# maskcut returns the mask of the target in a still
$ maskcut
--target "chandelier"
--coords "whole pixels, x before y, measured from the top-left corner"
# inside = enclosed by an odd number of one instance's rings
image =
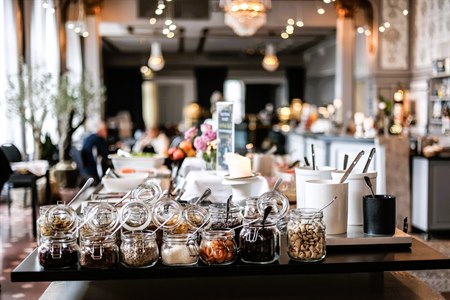
[[[266,14],[271,8],[271,0],[221,0],[220,5],[224,10],[225,14],[224,22],[227,26],[231,27],[236,34],[240,36],[253,36],[259,28],[266,24],[267,19]]]

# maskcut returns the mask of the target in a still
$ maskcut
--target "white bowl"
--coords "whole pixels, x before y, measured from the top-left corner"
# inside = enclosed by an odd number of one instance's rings
[[[114,155],[110,155],[109,157],[112,161],[115,170],[126,169],[133,169],[136,171],[150,171],[156,169],[160,167],[164,164],[165,157],[160,155],[156,155],[151,157],[125,157]]]
[[[127,192],[135,188],[140,184],[148,177],[148,173],[133,173],[131,174],[127,174],[127,176],[126,177],[118,178],[104,178],[103,177],[102,182],[105,188],[108,192]]]

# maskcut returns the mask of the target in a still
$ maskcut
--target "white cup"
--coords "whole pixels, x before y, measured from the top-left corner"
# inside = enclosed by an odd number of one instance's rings
[[[330,180],[307,180],[305,183],[305,207],[310,208],[322,209],[324,207],[337,195],[337,199],[332,204],[323,210],[323,218],[326,228],[326,234],[339,234],[346,233],[347,229],[347,222],[348,214],[347,210],[348,206],[348,183],[339,183],[338,181]]]
[[[326,179],[331,179],[331,172],[336,170],[336,168],[330,167],[321,167],[317,170],[312,170],[312,167],[301,167],[295,169],[296,193],[296,200],[297,208],[305,208],[305,183],[307,180]]]
[[[377,171],[370,171],[372,172],[360,173],[351,173],[345,181],[349,183],[348,194],[348,225],[363,225],[363,196],[370,194],[370,191],[366,184],[364,180],[364,176],[369,177],[373,187],[374,192],[376,193],[376,185]],[[332,171],[331,175],[333,180],[340,180],[345,171],[342,170]]]

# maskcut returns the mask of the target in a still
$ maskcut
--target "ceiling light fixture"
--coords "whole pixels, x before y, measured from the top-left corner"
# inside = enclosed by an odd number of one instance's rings
[[[236,34],[240,36],[253,36],[259,28],[266,24],[267,20],[266,14],[271,8],[271,0],[220,0],[220,7],[224,8],[225,16],[224,21],[227,26],[231,27]]]
[[[165,62],[165,61],[162,55],[161,46],[158,42],[153,42],[151,45],[151,55],[148,61],[148,65],[151,69],[152,70],[156,72],[161,70],[164,68]]]
[[[265,55],[263,59],[262,64],[263,68],[268,71],[271,72],[275,71],[279,66],[279,61],[275,53],[275,49],[273,45],[271,44],[267,44],[266,46]]]

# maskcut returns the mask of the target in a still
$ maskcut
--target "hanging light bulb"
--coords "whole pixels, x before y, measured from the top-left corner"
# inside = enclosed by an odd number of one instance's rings
[[[263,60],[262,63],[263,68],[268,71],[271,72],[275,71],[279,66],[279,61],[275,53],[275,49],[273,45],[271,44],[267,44],[266,47],[265,55]]]
[[[153,42],[151,46],[151,55],[148,61],[148,66],[154,71],[158,71],[162,70],[165,64],[164,58],[163,58],[160,44],[157,42]]]

